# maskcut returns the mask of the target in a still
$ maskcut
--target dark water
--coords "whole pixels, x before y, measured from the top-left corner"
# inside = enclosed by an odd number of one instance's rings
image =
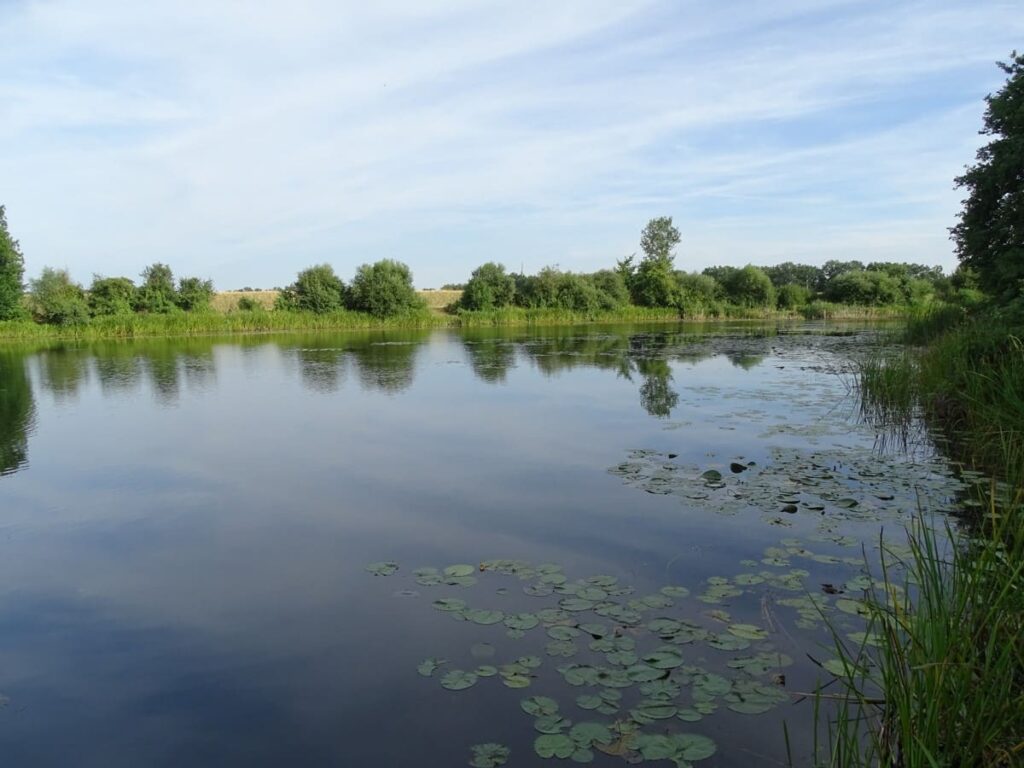
[[[624,602],[671,584],[688,586],[691,596],[643,615],[681,617],[719,634],[737,622],[763,627],[766,636],[742,651],[718,650],[699,641],[679,646],[688,664],[735,678],[727,662],[763,651],[791,656],[783,692],[809,690],[823,674],[806,656],[827,657],[828,632],[778,603],[857,577],[859,550],[924,492],[943,500],[957,490],[940,463],[927,454],[879,453],[872,433],[856,424],[849,361],[876,341],[872,330],[659,327],[293,336],[116,343],[0,351],[0,692],[0,756],[9,766],[290,765],[458,766],[467,764],[473,744],[496,741],[512,748],[509,766],[551,764],[534,754],[532,718],[518,706],[524,696],[551,695],[573,722],[627,720],[637,689],[625,689],[621,713],[607,717],[576,708],[575,697],[598,689],[567,687],[556,667],[595,661],[583,638],[573,659],[547,656],[543,625],[514,640],[502,623],[484,627],[431,608],[439,596],[513,613],[557,605],[561,596],[529,597],[517,577],[477,569],[493,557],[560,565],[570,581],[602,573],[636,589]],[[650,733],[683,731],[712,737],[718,751],[699,766],[773,765],[785,759],[781,723],[788,722],[798,761],[805,759],[811,733],[811,704],[783,702],[764,714],[738,714],[723,700],[701,721],[662,720],[643,726]],[[445,671],[503,664],[528,653],[544,660],[526,689],[506,688],[499,674],[458,692],[439,685]],[[802,569],[796,590],[765,579],[713,604],[697,600],[708,577]],[[421,586],[410,573],[415,567],[473,563],[479,578],[475,586]],[[821,505],[794,489],[809,456],[829,468]],[[665,643],[627,622],[618,632],[636,639],[638,652]],[[372,577],[366,564],[394,560],[401,568],[395,576]],[[427,656],[450,660],[430,679],[416,673]],[[475,658],[469,649],[481,641],[493,645],[494,657]],[[623,759],[596,752],[594,765],[623,765]],[[708,468],[723,472],[722,484],[699,477]],[[836,482],[859,503],[843,507]]]

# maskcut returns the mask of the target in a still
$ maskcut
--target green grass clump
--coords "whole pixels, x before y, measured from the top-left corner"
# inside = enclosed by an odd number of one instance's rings
[[[891,766],[902,768],[1007,768],[1024,764],[1024,541],[1019,520],[999,519],[997,535],[971,539],[947,526],[944,534],[929,526],[922,516],[908,532],[910,554],[901,561],[906,579],[900,580],[891,560],[883,568],[880,590],[867,592],[864,603],[869,623],[868,633],[878,638],[878,648],[865,644],[853,647],[836,632],[836,653],[845,673],[837,676],[843,691],[833,723],[827,759],[818,754],[818,764],[834,767]],[[898,557],[883,545],[883,560]]]

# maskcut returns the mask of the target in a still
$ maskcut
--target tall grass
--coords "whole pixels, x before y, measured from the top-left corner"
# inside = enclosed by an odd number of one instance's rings
[[[881,589],[865,594],[864,606],[879,647],[851,647],[836,633],[836,652],[846,672],[840,679],[845,692],[831,722],[829,750],[819,764],[837,768],[888,766],[895,768],[1024,767],[1024,346],[1019,323],[993,312],[967,321],[959,310],[941,307],[930,313],[910,318],[905,340],[929,345],[863,362],[858,376],[865,416],[888,428],[908,424],[920,415],[946,438],[945,449],[964,464],[980,468],[1001,480],[977,491],[981,499],[964,498],[964,508],[984,511],[964,516],[966,525],[935,530],[921,514],[908,531],[909,555],[893,569],[896,554],[883,545]]]
[[[878,649],[865,644],[853,648],[836,633],[836,652],[846,672],[838,679],[845,694],[832,722],[828,755],[818,755],[818,764],[838,768],[889,766],[896,768],[992,768],[1024,765],[1024,539],[1016,529],[981,539],[968,539],[947,524],[943,536],[921,515],[909,531],[910,555],[895,569],[896,553],[883,548],[882,589],[867,593],[864,602],[870,629],[879,639]],[[1019,528],[1020,522],[1003,517],[998,525]]]

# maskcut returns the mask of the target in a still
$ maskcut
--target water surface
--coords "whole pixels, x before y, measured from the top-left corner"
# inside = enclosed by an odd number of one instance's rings
[[[511,614],[556,606],[566,595],[529,596],[522,589],[537,581],[478,568],[493,559],[557,564],[570,582],[603,573],[637,592],[614,598],[624,604],[668,585],[685,585],[691,596],[643,612],[643,622],[618,626],[644,652],[665,643],[644,628],[654,617],[682,618],[715,637],[737,624],[754,624],[767,634],[744,650],[720,650],[700,640],[679,645],[687,666],[737,679],[727,663],[759,653],[786,654],[793,663],[761,676],[788,696],[828,676],[807,657],[827,658],[828,631],[783,601],[812,595],[831,611],[838,596],[821,590],[857,578],[862,543],[872,552],[881,526],[898,527],[918,498],[947,502],[959,487],[931,452],[879,452],[873,433],[856,423],[850,361],[878,342],[873,329],[655,326],[456,332],[367,333],[154,341],[0,350],[0,689],[0,752],[9,766],[304,765],[465,766],[473,744],[494,741],[511,747],[510,765],[537,765],[532,718],[520,709],[520,698],[550,695],[573,722],[623,720],[643,693],[629,687],[618,714],[600,717],[576,707],[575,697],[601,688],[567,686],[558,666],[607,663],[580,638],[570,658],[549,656],[544,625],[513,639],[502,622],[484,627],[431,608],[443,596]],[[716,741],[718,751],[699,766],[773,765],[784,759],[781,722],[786,720],[800,756],[810,740],[811,707],[792,696],[764,714],[738,714],[721,698],[701,721],[658,720],[647,731],[700,733]],[[525,689],[508,688],[499,674],[460,692],[441,687],[444,672],[508,663],[525,654],[542,658]],[[473,564],[476,585],[418,585],[414,568]],[[740,594],[704,601],[716,579],[729,579]],[[399,563],[394,576],[373,577],[365,567],[380,560]],[[449,661],[429,679],[415,670],[427,656]],[[678,707],[690,710],[692,679],[684,679]],[[624,760],[595,751],[594,765],[622,765]],[[617,622],[587,612],[566,623]],[[777,574],[737,586],[736,575],[762,573]],[[853,632],[858,618],[834,612]]]

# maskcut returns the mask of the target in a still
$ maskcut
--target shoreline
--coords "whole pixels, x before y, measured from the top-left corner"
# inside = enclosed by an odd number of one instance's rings
[[[851,307],[836,306],[823,313],[784,311],[751,311],[736,307],[719,314],[682,314],[676,309],[631,308],[594,313],[582,313],[553,309],[527,309],[519,308],[450,314],[426,311],[415,314],[381,319],[369,315],[347,311],[325,314],[273,311],[155,315],[130,315],[95,318],[87,324],[72,326],[41,325],[31,321],[0,321],[0,346],[28,342],[118,340],[226,335],[255,335],[275,333],[380,330],[401,330],[598,325],[639,323],[792,322],[812,320],[845,321],[897,320],[906,316],[906,310],[901,308]]]

